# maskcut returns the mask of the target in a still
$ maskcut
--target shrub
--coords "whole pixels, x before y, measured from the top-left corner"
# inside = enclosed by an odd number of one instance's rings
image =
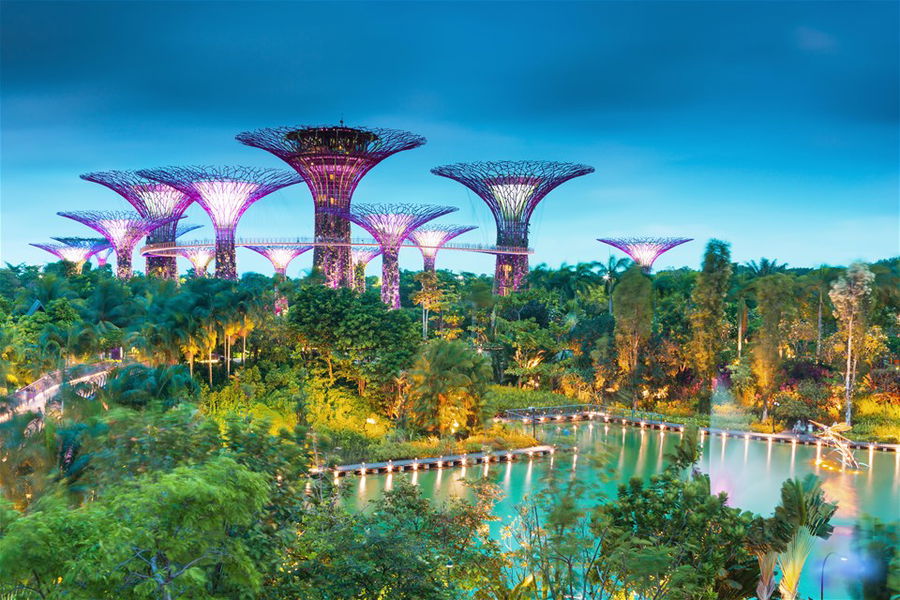
[[[519,389],[515,387],[497,385],[493,385],[488,388],[485,398],[487,414],[494,415],[507,410],[534,407],[544,407],[570,405],[574,403],[572,399],[560,394],[547,391]]]

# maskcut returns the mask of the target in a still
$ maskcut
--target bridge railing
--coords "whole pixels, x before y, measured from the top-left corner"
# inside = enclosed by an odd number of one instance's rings
[[[43,411],[48,401],[54,397],[63,385],[88,382],[103,385],[109,372],[120,364],[115,361],[104,361],[99,363],[75,365],[67,369],[55,371],[45,374],[30,384],[19,389],[11,395],[12,403],[9,408],[11,412],[0,414],[0,422],[7,420],[14,414],[38,410]]]
[[[559,417],[563,418],[592,413],[613,418],[624,418],[644,421],[648,423],[667,423],[672,421],[672,416],[648,411],[636,410],[620,407],[611,407],[598,404],[575,404],[565,405],[511,409],[504,411],[499,415],[502,419],[531,421],[533,419],[542,420],[552,420]]]

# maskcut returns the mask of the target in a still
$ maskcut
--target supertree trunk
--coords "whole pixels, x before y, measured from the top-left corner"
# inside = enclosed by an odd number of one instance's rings
[[[505,296],[520,289],[528,273],[529,266],[527,254],[497,254],[495,272],[494,290],[497,295]],[[497,245],[503,247],[510,247],[527,248],[528,242],[527,236],[515,235],[505,235],[498,231]]]
[[[365,276],[366,264],[359,261],[354,268],[354,280],[353,289],[361,293],[365,292],[366,288],[366,278]]]
[[[84,261],[80,262],[64,261],[63,260],[66,273],[67,276],[74,276],[81,275],[84,263]]]
[[[146,260],[146,267],[147,275],[158,278],[173,279],[177,279],[177,262],[176,257],[148,256]],[[172,221],[151,232],[147,237],[147,244],[166,243],[174,243],[176,237],[177,221]]]
[[[400,309],[399,279],[398,248],[385,248],[382,255],[382,275],[381,300],[392,309]]]
[[[431,256],[424,256],[424,271],[428,271],[433,272],[435,271],[436,259],[436,254]]]
[[[133,273],[132,268],[132,248],[118,248],[116,251],[116,267],[117,277],[120,279],[127,280],[131,278]]]
[[[215,261],[215,277],[220,279],[233,280],[237,280],[234,231],[233,229],[216,230]]]
[[[350,287],[353,281],[350,254],[350,247],[346,245],[315,246],[313,257],[313,267],[318,270],[324,275],[327,285],[333,288],[342,287]],[[334,214],[320,212],[320,203],[316,202],[315,226],[316,238],[329,242],[350,243],[350,223],[347,219]]]

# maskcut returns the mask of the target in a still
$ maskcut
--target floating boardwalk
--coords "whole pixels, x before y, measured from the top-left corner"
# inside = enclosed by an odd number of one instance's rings
[[[526,424],[546,424],[583,421],[597,421],[658,430],[683,432],[687,426],[683,424],[673,423],[638,413],[630,415],[625,411],[608,411],[597,405],[571,405],[567,406],[509,410],[496,419],[501,422],[518,422]],[[810,435],[779,433],[766,433],[705,427],[698,427],[702,435],[738,438],[794,444],[813,445],[824,445],[820,438]],[[850,446],[855,449],[876,450],[888,452],[900,452],[900,444],[888,444],[869,442],[851,441]]]
[[[383,462],[350,464],[321,469],[314,469],[312,474],[320,474],[333,473],[334,477],[339,477],[348,475],[383,474],[406,471],[411,472],[422,470],[437,469],[491,463],[510,462],[519,459],[546,456],[554,453],[554,447],[549,445],[540,445],[521,449],[461,454],[436,457],[405,459]]]

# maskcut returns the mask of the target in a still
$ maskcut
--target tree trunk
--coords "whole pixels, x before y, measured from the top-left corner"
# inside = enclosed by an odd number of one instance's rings
[[[209,384],[211,388],[212,386],[212,359],[211,361],[212,350],[208,350],[208,370]]]
[[[821,358],[821,348],[823,324],[823,294],[821,288],[819,290],[819,296],[817,320],[817,330],[816,353],[816,361],[819,362]]]
[[[845,420],[848,425],[851,425],[852,410],[851,406],[852,384],[851,367],[853,335],[853,316],[851,312],[848,322],[847,362],[846,360],[845,387]]]

